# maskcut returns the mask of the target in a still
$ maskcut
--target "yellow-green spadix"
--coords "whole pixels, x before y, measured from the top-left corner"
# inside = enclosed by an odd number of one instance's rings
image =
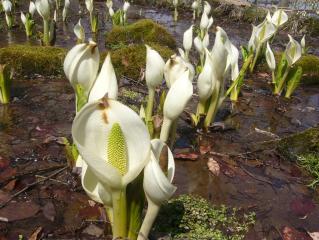
[[[111,55],[112,54],[108,53],[103,64],[99,74],[90,92],[89,97],[89,102],[94,101],[100,99],[106,95],[107,93],[108,98],[115,99],[116,101],[118,94],[118,87],[117,80],[113,66],[111,60]]]
[[[139,175],[149,159],[150,145],[150,138],[146,126],[137,114],[132,110],[119,102],[111,99],[103,98],[103,99],[86,104],[76,116],[73,122],[72,129],[73,138],[81,156],[100,183],[114,190],[120,190],[124,188]]]
[[[158,139],[153,139],[151,142],[152,149],[151,158],[144,170],[144,181],[143,185],[144,189],[148,202],[148,208],[143,222],[141,228],[138,238],[140,240],[148,239],[148,236],[159,210],[162,203],[170,199],[176,190],[176,187],[172,183],[174,177],[175,169],[175,165],[173,155],[170,150],[164,142]],[[160,165],[160,159],[162,151],[164,147],[167,147],[167,156],[163,157],[167,161],[166,165],[168,169],[162,169]]]
[[[69,80],[74,89],[76,89],[77,85],[81,85],[87,95],[89,93],[95,81],[99,66],[99,61],[100,57],[98,49],[96,43],[91,42],[87,43],[79,44],[73,47],[67,54],[64,61],[64,71],[66,76]]]

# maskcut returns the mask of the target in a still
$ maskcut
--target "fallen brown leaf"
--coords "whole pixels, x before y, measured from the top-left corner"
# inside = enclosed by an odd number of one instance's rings
[[[29,240],[37,240],[38,238],[39,233],[42,231],[42,227],[38,227],[31,235],[28,239]]]
[[[38,213],[40,209],[40,206],[35,203],[31,201],[29,202],[12,202],[5,207],[1,209],[0,210],[0,221],[10,222],[18,220],[20,220],[32,217]]]
[[[55,220],[56,212],[54,204],[51,201],[47,203],[46,204],[43,208],[42,211],[43,211],[43,215],[49,220],[53,222]]]
[[[219,176],[220,172],[220,167],[217,161],[212,158],[209,158],[208,162],[207,163],[208,168],[211,173],[216,176]]]

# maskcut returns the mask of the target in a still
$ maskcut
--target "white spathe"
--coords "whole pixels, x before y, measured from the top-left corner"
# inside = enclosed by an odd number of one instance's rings
[[[99,66],[99,61],[100,57],[98,49],[96,43],[91,42],[87,43],[79,44],[73,47],[67,54],[64,61],[64,71],[66,76],[69,80],[75,90],[79,83],[83,88],[87,95],[89,93],[95,81]]]
[[[178,118],[178,116],[182,113],[186,106],[188,102],[191,98],[193,93],[193,87],[192,83],[189,78],[190,75],[189,70],[186,70],[172,85],[168,92],[165,100],[163,109],[164,117],[172,121],[173,121]]]
[[[29,8],[29,12],[31,15],[32,16],[33,16],[36,10],[36,7],[33,1],[30,1]]]
[[[85,4],[87,9],[90,13],[91,15],[94,9],[94,1],[92,0],[85,0]]]
[[[24,25],[26,24],[27,20],[27,19],[24,13],[22,11],[21,13],[21,20]]]
[[[190,28],[189,28],[184,32],[183,37],[183,48],[184,46],[185,51],[190,51],[192,47],[193,37],[193,25],[191,25]]]
[[[50,18],[51,11],[50,8],[50,2],[47,0],[36,0],[36,3],[35,1],[36,8],[40,16],[45,20],[49,20]]]
[[[112,203],[111,192],[107,187],[100,184],[97,178],[92,171],[88,166],[85,161],[82,160],[81,168],[81,180],[82,186],[85,191],[89,197],[93,200],[106,206],[112,206]],[[81,158],[81,156],[78,157]]]
[[[5,13],[10,13],[12,10],[12,5],[11,1],[7,0],[3,0],[2,3],[3,9]]]
[[[130,6],[130,3],[127,1],[125,1],[123,5],[123,11],[126,13],[128,10]]]
[[[207,16],[209,16],[211,9],[211,5],[206,1],[204,1],[204,7],[203,12],[206,13]]]
[[[239,73],[238,61],[239,57],[239,52],[236,46],[234,45],[229,41],[229,44],[226,44],[226,49],[228,53],[227,59],[226,70],[227,72],[230,66],[231,69],[231,79],[234,81],[237,77]]]
[[[85,31],[81,23],[81,19],[79,19],[78,23],[75,25],[73,31],[74,29],[74,33],[79,40],[84,41],[85,39]]]
[[[202,30],[206,30],[209,24],[209,20],[207,14],[204,12],[203,12],[200,23],[200,29]]]
[[[147,45],[145,45],[146,47],[146,62],[145,77],[148,88],[154,89],[160,85],[162,85],[161,84],[163,80],[163,76],[165,63],[163,59],[158,52]]]
[[[76,116],[72,125],[72,134],[74,142],[78,149],[81,156],[85,162],[101,184],[113,190],[120,190],[124,188],[139,175],[149,160],[150,156],[150,139],[148,131],[144,123],[140,118],[133,110],[121,103],[115,100],[104,98],[103,99],[86,104]],[[115,123],[119,125],[124,136],[127,156],[126,163],[126,172],[123,176],[119,170],[110,163],[108,157],[108,142],[110,131]]]
[[[187,70],[187,66],[185,64],[183,59],[175,54],[170,57],[170,58],[166,63],[164,69],[164,78],[169,89],[175,81]]]
[[[113,66],[111,60],[111,55],[112,54],[108,53],[103,64],[99,74],[90,92],[88,101],[91,102],[100,99],[106,95],[107,93],[108,98],[115,99],[116,101],[118,94],[118,87],[117,80]]]
[[[268,41],[267,44],[265,55],[267,63],[269,67],[272,72],[275,71],[276,65],[274,54],[270,46]]]
[[[212,80],[213,68],[212,59],[211,55],[207,49],[205,49],[206,56],[205,61],[205,63],[202,72],[199,74],[197,82],[198,95],[201,102],[205,102],[211,95],[214,87],[213,85],[214,83]]]
[[[145,167],[144,172],[144,179],[143,185],[146,196],[155,204],[160,205],[164,202],[170,199],[176,190],[177,189],[172,183],[174,177],[175,169],[175,164],[173,155],[170,149],[166,145],[164,142],[158,139],[153,139],[151,142],[151,150],[152,148],[151,159]],[[159,162],[161,153],[164,147],[168,148],[167,159],[167,169],[161,169]],[[167,172],[167,176],[163,171]]]
[[[277,27],[275,28],[278,28],[284,24],[288,21],[288,16],[284,10],[280,9],[278,11],[277,9],[271,18],[271,22]]]
[[[288,34],[289,39],[289,43],[287,45],[285,52],[286,59],[288,63],[288,66],[291,66],[299,60],[302,54],[302,48],[300,44]]]

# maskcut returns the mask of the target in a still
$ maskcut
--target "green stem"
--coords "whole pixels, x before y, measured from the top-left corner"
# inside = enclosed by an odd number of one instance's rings
[[[174,144],[176,140],[177,124],[178,119],[177,119],[173,121],[172,124],[170,131],[170,148],[172,149]]]
[[[146,110],[146,121],[151,121],[152,119],[152,115],[154,102],[155,94],[155,89],[151,88],[149,88],[148,91],[148,98]]]
[[[231,92],[230,96],[230,100],[233,102],[237,102],[238,98],[239,92],[237,88],[237,83],[236,86],[235,85]]]
[[[257,61],[260,53],[261,46],[259,45],[258,45],[255,56],[254,57],[253,61],[250,67],[250,72],[252,73],[253,72]]]
[[[174,21],[177,22],[178,18],[178,12],[177,7],[175,7],[174,12]]]
[[[216,86],[212,94],[211,101],[206,117],[204,121],[204,128],[207,129],[208,127],[214,119],[217,112],[217,108],[219,99],[219,86]]]
[[[43,35],[43,43],[45,46],[49,46],[50,44],[49,35],[50,29],[50,25],[49,20],[43,19],[44,30]]]
[[[113,223],[112,227],[113,235],[113,239],[118,239],[116,238],[124,239],[127,235],[127,217],[126,198],[126,188],[119,190],[113,190],[112,192],[113,212]]]
[[[105,207],[106,212],[108,219],[110,223],[113,223],[114,220],[113,215],[113,211],[112,207]]]
[[[172,120],[168,119],[169,118],[164,117],[162,128],[161,127],[160,140],[164,141],[162,142],[167,142],[167,141],[169,137],[170,129],[172,124]]]
[[[275,84],[276,83],[275,76],[275,71],[272,71],[272,83]]]
[[[283,87],[286,81],[286,79],[288,75],[290,69],[291,68],[287,67],[283,76],[280,80],[277,87],[276,85],[275,87],[275,91],[273,92],[277,95],[281,95],[281,93],[283,89]]]
[[[151,229],[160,209],[160,206],[159,206],[154,203],[149,199],[148,200],[148,208],[142,225],[138,236],[137,240],[147,240]]]

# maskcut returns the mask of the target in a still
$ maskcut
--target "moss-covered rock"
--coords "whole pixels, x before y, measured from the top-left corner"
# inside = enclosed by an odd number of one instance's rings
[[[67,51],[64,48],[52,47],[30,46],[24,45],[11,45],[11,46],[0,48],[0,64],[9,64],[14,68],[15,72],[22,75],[39,74],[47,76],[52,75],[61,74],[63,71],[63,60]]]
[[[114,68],[117,75],[119,77],[123,75],[133,79],[138,80],[141,75],[142,69],[145,69],[146,61],[146,47],[143,45],[131,45],[112,51],[111,53],[111,57]],[[155,44],[151,44],[152,47],[160,53],[164,60],[167,60],[170,56],[174,54],[174,53],[170,48],[162,46]],[[102,58],[106,57],[104,55]]]
[[[206,200],[198,196],[182,195],[175,199],[174,199],[163,205],[160,212],[154,227],[154,232],[159,235],[170,236],[170,239],[185,239],[194,240],[213,239],[217,240],[238,239],[244,239],[245,235],[248,231],[250,226],[254,224],[255,220],[255,214],[241,211],[235,208],[231,208],[224,206],[213,206]]]
[[[301,66],[303,70],[303,76],[301,81],[303,85],[304,84],[308,85],[315,84],[319,84],[319,57],[312,55],[308,54],[301,57],[301,58],[296,64],[294,68],[299,68],[297,67]]]
[[[278,152],[287,159],[291,161],[295,161],[297,160],[299,155],[303,155],[303,154],[316,152],[319,153],[319,127],[315,127],[307,130],[303,132],[292,135],[282,139],[278,142],[277,147]]]
[[[141,44],[148,43],[146,44],[155,43],[161,45],[166,46],[172,49],[176,48],[176,42],[172,35],[162,26],[149,19],[142,19],[132,24],[125,26],[114,26],[112,30],[107,34],[106,39],[106,44],[108,48],[115,49],[123,46],[121,45],[137,44]]]

